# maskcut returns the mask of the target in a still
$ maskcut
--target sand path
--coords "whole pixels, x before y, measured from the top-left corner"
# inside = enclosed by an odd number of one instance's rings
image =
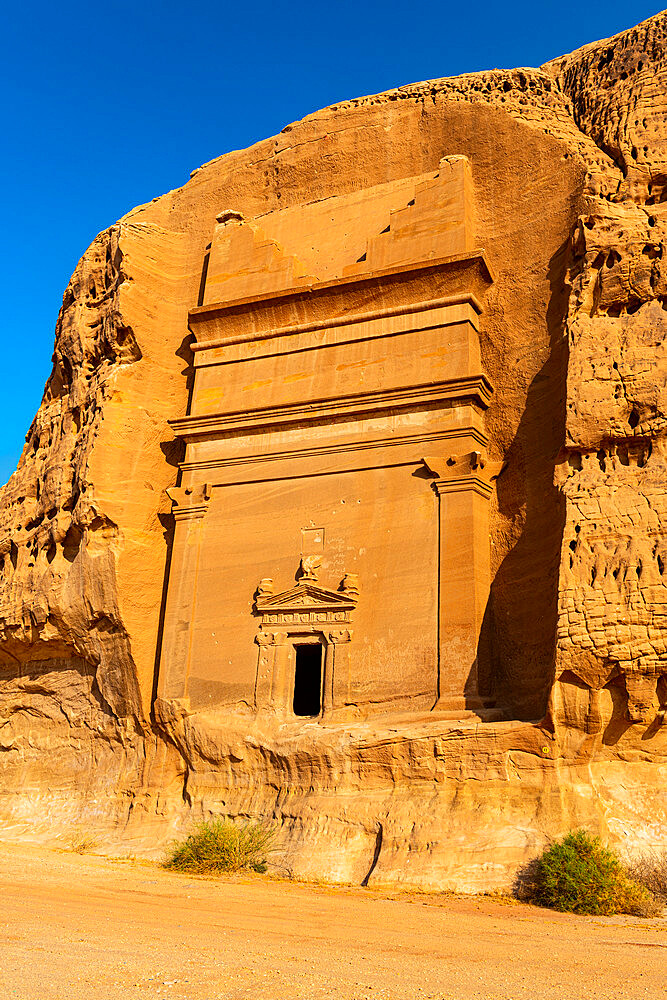
[[[618,1000],[667,997],[667,921],[629,918],[579,918],[487,898],[412,894],[371,889],[319,887],[253,876],[211,881],[170,874],[146,863],[83,856],[0,843],[0,999],[9,1000],[109,1000],[163,997],[173,1000],[281,1000],[332,998],[339,1000],[530,1000]]]

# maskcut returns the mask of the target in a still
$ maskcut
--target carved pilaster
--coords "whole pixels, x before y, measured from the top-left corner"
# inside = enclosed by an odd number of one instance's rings
[[[336,645],[340,643],[347,643],[351,641],[352,635],[352,631],[348,629],[331,631],[326,633],[327,640],[333,644]]]
[[[327,669],[325,675],[325,681],[323,705],[325,714],[329,712],[335,707],[343,706],[349,702],[350,690],[350,645],[352,637],[352,630],[348,629],[329,630],[325,635],[326,640],[330,647],[327,653]]]
[[[454,710],[479,707],[478,676],[479,660],[486,658],[483,625],[490,589],[490,550],[488,504],[492,491],[492,482],[501,470],[501,463],[490,463],[482,451],[473,451],[462,454],[445,456],[430,456],[422,460],[434,477],[433,488],[438,497],[439,509],[439,632],[438,707]]]
[[[425,466],[434,476],[433,488],[439,496],[449,493],[472,491],[487,499],[491,496],[494,481],[502,468],[502,463],[490,462],[482,451],[472,451],[460,455],[454,454],[446,456],[429,456],[422,459]]]
[[[172,501],[175,526],[170,569],[170,578],[173,582],[169,589],[165,614],[160,671],[159,695],[163,698],[180,698],[186,696],[191,654],[193,624],[195,619],[197,586],[203,520],[211,495],[211,488],[208,483],[182,487],[171,487],[166,491]]]
[[[258,662],[255,689],[255,707],[269,703],[270,698],[275,656],[275,633],[259,633],[255,636],[255,641],[259,647]]]
[[[262,700],[258,700],[257,706],[270,704],[279,709],[283,709],[286,703],[288,684],[289,653],[288,636],[286,632],[260,632],[256,638],[260,648],[259,664],[264,656],[270,669],[269,683],[263,685]],[[268,640],[264,646],[263,640]]]

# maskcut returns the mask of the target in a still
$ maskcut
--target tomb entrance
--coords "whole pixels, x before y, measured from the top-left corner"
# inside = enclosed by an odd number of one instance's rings
[[[293,692],[293,711],[296,716],[316,717],[320,715],[322,708],[322,658],[323,648],[321,640],[317,638],[311,643],[300,641],[294,645],[295,672]]]

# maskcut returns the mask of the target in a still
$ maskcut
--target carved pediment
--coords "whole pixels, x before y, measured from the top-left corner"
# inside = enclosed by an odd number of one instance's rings
[[[276,595],[266,596],[258,596],[256,600],[256,610],[264,615],[272,613],[296,611],[339,611],[343,612],[354,610],[358,600],[338,591],[331,591],[310,583],[301,583],[286,591]]]

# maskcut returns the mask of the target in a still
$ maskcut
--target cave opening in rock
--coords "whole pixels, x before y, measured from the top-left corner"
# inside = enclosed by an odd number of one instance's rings
[[[300,645],[295,645],[295,673],[293,707],[294,714],[298,716],[319,716],[321,709],[322,668],[322,659],[323,647],[319,642]]]

